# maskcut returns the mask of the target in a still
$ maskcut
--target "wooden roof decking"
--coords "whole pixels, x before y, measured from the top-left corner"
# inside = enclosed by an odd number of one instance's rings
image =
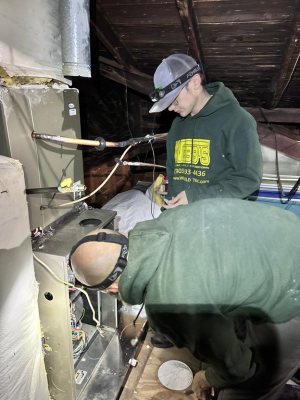
[[[221,81],[232,90],[242,106],[262,106],[266,108],[277,106],[285,108],[300,106],[300,62],[297,63],[300,50],[300,13],[298,0],[204,0],[96,0],[96,15],[91,16],[98,28],[108,37],[103,26],[103,19],[107,22],[112,31],[127,51],[124,61],[129,57],[138,70],[152,77],[155,70],[163,58],[175,52],[188,53],[198,60],[201,59],[208,82]],[[116,52],[120,50],[125,56],[122,48],[114,43]],[[288,86],[282,96],[282,91],[289,81]],[[105,48],[100,55],[106,54]]]
[[[95,81],[88,84],[80,82],[81,98],[85,95],[85,99],[88,118],[87,127],[89,136],[102,136],[113,141],[124,140],[129,136],[165,132],[170,128],[174,113],[163,112],[156,114],[148,114],[151,104],[148,95],[153,89],[153,73],[162,60],[173,53],[186,53],[201,61],[207,82],[221,81],[232,90],[241,105],[247,109],[260,124],[258,130],[261,143],[266,145],[266,136],[269,129],[261,112],[260,107],[270,124],[274,124],[277,133],[291,139],[293,143],[283,138],[285,154],[300,160],[300,150],[297,142],[300,138],[300,0],[97,0],[91,0],[92,55]],[[270,147],[274,149],[275,143],[269,135],[267,142]],[[122,87],[113,82],[126,86],[123,93]],[[104,116],[100,111],[103,107],[106,111]],[[97,81],[97,67],[99,72]]]

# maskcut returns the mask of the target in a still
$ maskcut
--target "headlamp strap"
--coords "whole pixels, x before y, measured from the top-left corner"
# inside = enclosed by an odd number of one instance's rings
[[[93,286],[88,286],[89,289],[103,290],[110,286],[121,274],[124,270],[127,264],[128,246],[129,242],[128,238],[123,235],[119,234],[108,234],[105,232],[100,232],[96,235],[92,235],[86,236],[77,243],[72,249],[69,256],[69,264],[71,269],[72,269],[70,260],[72,255],[81,244],[94,241],[99,242],[106,242],[120,244],[121,248],[120,254],[116,264],[113,270],[106,279],[97,285]]]
[[[186,82],[190,79],[201,70],[201,68],[199,64],[198,64],[189,70],[169,84],[166,87],[162,88],[160,84],[157,88],[156,86],[154,91],[149,94],[150,98],[153,102],[158,101],[164,97],[165,95],[174,90],[181,85]]]
[[[73,255],[73,254],[81,244],[94,241],[99,242],[105,242],[105,241],[122,245],[127,244],[128,246],[128,237],[127,239],[124,235],[118,234],[106,234],[106,232],[100,232],[96,235],[90,235],[86,236],[80,240],[77,244],[72,247],[69,258]]]
[[[91,289],[104,290],[110,286],[121,274],[124,270],[127,264],[128,246],[128,240],[127,238],[123,238],[127,239],[127,243],[122,245],[119,257],[115,266],[113,270],[105,280],[98,284],[94,286],[90,286]],[[113,236],[115,235],[110,235]]]

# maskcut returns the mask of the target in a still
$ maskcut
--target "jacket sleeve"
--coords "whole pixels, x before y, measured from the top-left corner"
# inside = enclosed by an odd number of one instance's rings
[[[149,325],[157,332],[165,335],[176,347],[180,348],[184,347],[188,348],[195,358],[205,363],[208,367],[205,372],[206,379],[213,386],[223,388],[227,388],[247,380],[255,374],[256,370],[256,365],[253,360],[253,354],[250,348],[243,343],[236,335],[233,322],[224,315],[213,313],[183,312],[179,312],[177,307],[173,305],[173,312],[168,304],[152,305],[146,303],[146,309]]]
[[[191,352],[195,358],[209,365],[205,373],[207,381],[213,386],[223,388],[227,388],[247,380],[253,376],[256,370],[256,365],[253,360],[253,354],[250,348],[240,341],[236,335],[233,322],[222,314],[202,313],[186,313],[170,312],[168,306],[168,311],[164,313],[164,306],[153,310],[148,305],[147,310],[148,319],[151,326],[157,331],[165,335],[178,347],[187,347]]]
[[[203,316],[201,324],[204,328],[196,339],[195,353],[194,354],[197,358],[202,359],[209,365],[205,373],[207,381],[214,386],[219,387],[230,387],[238,383],[244,382],[253,376],[256,370],[256,365],[253,361],[253,355],[251,349],[238,339],[235,333],[232,322],[223,315],[207,315]]]
[[[263,164],[261,150],[256,130],[256,123],[252,123],[253,127],[241,132],[236,132],[228,148],[225,156],[231,163],[233,170],[227,178],[226,180],[222,180],[217,184],[205,187],[207,185],[199,185],[199,187],[193,188],[186,191],[187,198],[189,203],[202,199],[213,198],[237,198],[244,199],[260,187],[262,175],[262,168]]]

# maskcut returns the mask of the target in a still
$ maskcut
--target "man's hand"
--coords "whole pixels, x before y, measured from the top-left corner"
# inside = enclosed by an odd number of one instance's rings
[[[208,382],[205,377],[205,371],[200,371],[195,374],[192,385],[192,391],[193,389],[195,399],[200,400],[206,400],[211,399],[212,393],[213,388],[212,387]]]
[[[176,197],[172,197],[172,199],[170,200],[164,199],[167,204],[162,206],[166,209],[169,209],[174,208],[181,205],[187,205],[188,203],[187,197],[185,191],[181,191]]]

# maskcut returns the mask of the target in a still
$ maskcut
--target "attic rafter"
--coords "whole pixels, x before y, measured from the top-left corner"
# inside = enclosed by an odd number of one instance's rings
[[[286,124],[284,123],[300,124],[300,108],[276,108],[272,110],[262,109],[264,114],[270,123],[281,123]],[[260,108],[254,107],[245,107],[245,110],[249,112],[253,116],[257,122],[266,122],[262,114]]]
[[[201,64],[202,68],[202,74],[205,82],[207,80],[204,63],[203,54],[200,38],[200,35],[198,29],[197,19],[196,18],[192,0],[175,0],[178,8],[183,28],[188,42],[191,55],[194,58]]]
[[[272,101],[271,108],[273,108],[277,106],[283,94],[288,83],[289,76],[292,74],[294,65],[292,63],[294,53],[297,47],[299,51],[300,29],[300,2],[299,0],[297,8],[295,12],[291,33],[285,52],[283,62],[281,66],[279,77],[277,83],[277,87]]]
[[[114,61],[107,59],[101,56],[99,56],[99,61],[104,64],[111,66],[114,68],[123,70],[127,72],[131,72],[133,74],[141,76],[147,79],[153,79],[147,74],[143,73],[138,70],[135,69],[131,71],[128,69],[119,64]]]
[[[91,28],[97,37],[119,63],[123,67],[127,70],[132,71],[138,71],[138,66],[136,62],[124,44],[115,33],[106,19],[103,12],[98,5],[97,10],[96,23],[92,19],[90,22]]]
[[[281,134],[276,135],[277,142],[277,146],[278,152],[282,153],[296,160],[300,161],[300,144],[299,142]],[[274,132],[267,126],[263,124],[258,124],[257,129],[260,144],[272,149],[276,149],[276,145]],[[275,129],[276,133],[281,133]]]
[[[299,131],[294,131],[282,125],[274,124],[269,124],[277,134],[285,136],[297,142],[300,140],[300,133],[297,132]],[[267,125],[259,123],[256,125],[261,126],[259,125],[265,126]]]
[[[101,75],[106,77],[116,82],[129,87],[139,92],[148,96],[153,89],[153,82],[152,77],[145,74],[142,74],[145,76],[141,76],[137,74],[131,73],[104,63],[100,62],[100,69]]]

